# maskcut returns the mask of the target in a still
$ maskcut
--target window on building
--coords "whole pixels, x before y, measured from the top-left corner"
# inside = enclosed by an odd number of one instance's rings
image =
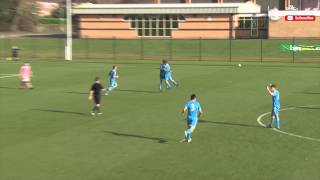
[[[177,29],[179,26],[179,22],[185,20],[184,16],[180,15],[132,15],[125,17],[126,18],[124,19],[130,23],[130,28],[139,30],[138,31],[138,36],[147,37],[162,37],[171,36],[171,33],[172,29]]]
[[[291,0],[291,2],[290,2],[293,7],[300,10],[307,10],[318,9],[320,5],[319,6],[320,1],[318,0]]]
[[[306,9],[316,9],[320,10],[320,0],[301,0],[301,8],[305,10]]]
[[[251,28],[251,17],[240,17],[239,20],[239,28],[242,29],[246,29]]]
[[[276,9],[274,8],[281,10],[285,10],[285,1],[283,0],[269,0],[268,5],[270,9]]]
[[[285,1],[281,0],[256,0],[256,3],[261,6],[262,13],[263,12],[268,12],[269,9],[273,9],[275,8],[281,10],[285,10]]]
[[[258,28],[261,29],[267,29],[268,28],[268,24],[269,20],[268,17],[259,17],[258,20]]]
[[[261,11],[264,12],[268,12],[268,8],[271,8],[269,4],[269,1],[265,0],[257,0],[256,3],[261,6]]]
[[[291,8],[300,9],[301,9],[301,0],[291,0],[290,2]]]
[[[262,12],[266,12],[270,9],[274,9],[275,8],[281,10],[285,10],[285,1],[283,0],[256,0],[256,3],[261,6],[261,8]]]
[[[257,27],[260,29],[264,29],[268,28],[268,17],[240,17],[239,20],[239,29],[251,29],[253,23],[257,23]]]

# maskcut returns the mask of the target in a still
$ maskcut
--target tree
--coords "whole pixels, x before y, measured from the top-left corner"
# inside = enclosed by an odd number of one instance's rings
[[[38,23],[38,7],[36,1],[37,0],[32,0],[24,1],[26,0],[21,0],[16,10],[16,14],[14,18],[13,26],[13,30],[30,31],[30,32],[34,31]]]
[[[14,17],[16,13],[16,7],[18,6],[19,0],[0,0],[0,31],[7,31],[11,29],[13,22],[13,18],[11,17]]]
[[[65,18],[66,16],[66,6],[64,5],[60,5],[59,8],[58,8],[53,11],[51,16],[57,18]]]

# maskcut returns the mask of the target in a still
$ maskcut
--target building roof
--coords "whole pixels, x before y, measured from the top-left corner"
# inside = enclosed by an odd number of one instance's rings
[[[77,5],[73,7],[73,14],[227,14],[250,13],[261,13],[261,7],[251,2],[247,2],[245,3],[200,3],[194,4],[190,3],[176,4],[94,4],[88,3]]]

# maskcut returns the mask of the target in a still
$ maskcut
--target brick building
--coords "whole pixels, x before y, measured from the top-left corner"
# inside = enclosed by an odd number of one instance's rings
[[[219,39],[234,38],[257,38],[298,37],[320,37],[320,21],[319,0],[253,0],[249,1],[241,0],[142,0],[138,1],[134,0],[114,0],[107,3],[98,0],[101,4],[82,4],[74,6],[73,10],[75,29],[79,37],[92,38],[127,38],[131,39],[144,37],[147,38],[164,38],[183,39],[202,38],[206,39],[211,38]]]

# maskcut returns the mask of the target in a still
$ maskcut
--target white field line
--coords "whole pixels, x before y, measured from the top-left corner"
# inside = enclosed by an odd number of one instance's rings
[[[16,77],[20,75],[18,74],[0,74],[0,79],[5,78]]]
[[[313,141],[320,142],[320,139],[304,136],[288,132],[284,131],[274,128],[271,129],[279,133],[280,133],[294,137],[307,140]],[[266,112],[268,113],[264,113],[260,115],[257,119],[257,121],[261,126],[266,127],[268,127],[262,122],[262,118],[266,116],[266,115],[270,115],[272,113],[270,112]],[[291,108],[286,108],[279,110],[282,111],[286,111],[290,110],[297,109],[296,107],[289,107]],[[311,107],[320,106],[320,105],[309,105],[305,106],[300,106],[303,107]]]

